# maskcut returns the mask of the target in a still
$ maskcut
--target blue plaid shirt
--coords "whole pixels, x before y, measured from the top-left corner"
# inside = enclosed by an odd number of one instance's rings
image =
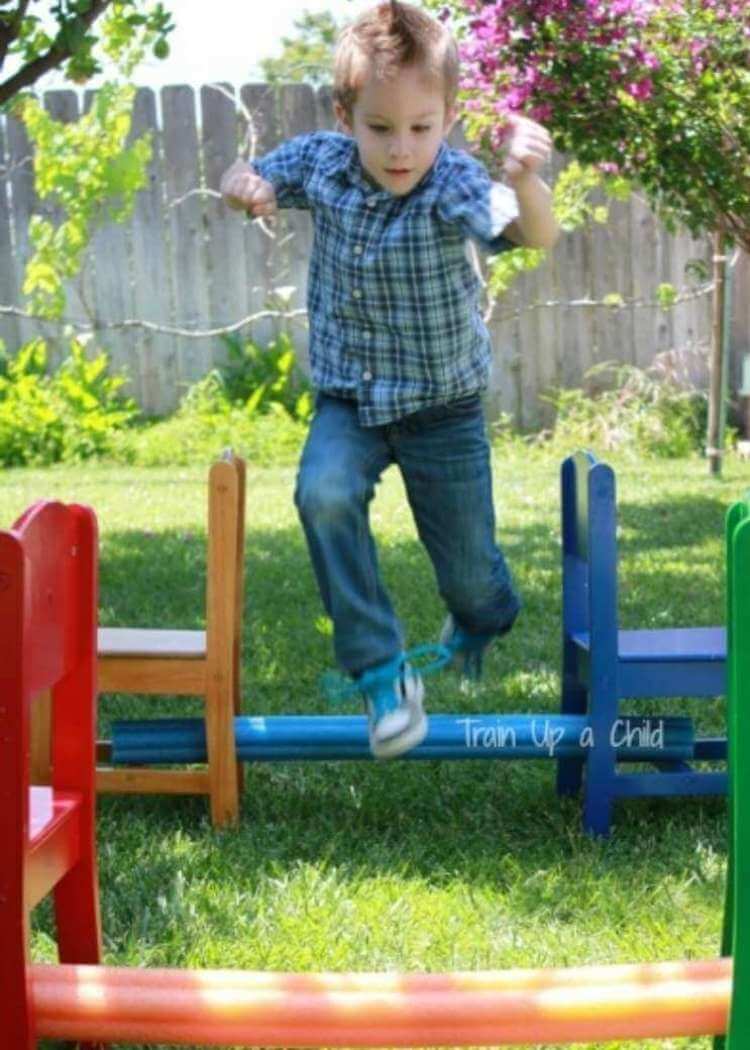
[[[494,255],[517,246],[501,232],[519,213],[515,194],[509,187],[492,182],[484,166],[467,152],[451,148],[443,140],[430,170],[410,193],[399,197],[376,185],[362,169],[356,140],[338,132],[318,131],[289,139],[252,165],[257,173],[273,185],[279,208],[310,209],[315,229],[308,278],[309,354],[314,387],[326,393],[356,399],[362,426],[382,425],[419,410],[477,393],[487,386],[492,353],[489,333],[482,319],[479,298],[481,285],[465,249],[468,236]]]

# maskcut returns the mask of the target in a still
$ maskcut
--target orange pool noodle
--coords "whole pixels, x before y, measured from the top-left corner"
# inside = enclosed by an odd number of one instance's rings
[[[298,974],[36,965],[30,968],[39,1037],[114,1042],[169,1043],[195,1046],[334,1047],[414,1047],[576,1042],[634,1038],[663,1038],[724,1032],[731,984],[731,959],[709,961],[449,974]]]

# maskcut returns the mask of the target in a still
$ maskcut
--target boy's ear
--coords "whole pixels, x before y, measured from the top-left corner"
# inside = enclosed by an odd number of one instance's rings
[[[339,103],[334,103],[334,112],[337,122],[337,129],[350,136],[353,132],[346,111]]]

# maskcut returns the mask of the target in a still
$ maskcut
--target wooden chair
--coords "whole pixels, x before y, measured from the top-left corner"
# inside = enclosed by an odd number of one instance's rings
[[[210,468],[209,485],[206,631],[127,628],[101,628],[98,633],[100,692],[194,695],[204,698],[208,757],[207,769],[157,769],[145,767],[114,768],[100,764],[95,780],[99,791],[111,793],[134,793],[209,794],[212,820],[217,827],[238,822],[243,770],[235,754],[234,715],[240,711],[240,656],[243,598],[245,491],[245,462],[229,451]],[[99,741],[98,758],[105,763],[111,756],[110,742]]]
[[[96,794],[94,777],[96,694],[97,532],[95,515],[89,508],[55,502],[37,502],[9,530],[0,532],[0,844],[0,1014],[3,1023],[0,1044],[19,1050],[35,1050],[37,1042],[28,972],[30,911],[44,898],[53,892],[60,962],[94,964],[102,958],[94,827]],[[53,716],[49,739],[50,785],[34,785],[30,773],[32,708],[38,695],[49,689]]]
[[[587,713],[597,746],[589,749],[587,758],[563,758],[558,765],[558,793],[575,795],[580,789],[585,765],[584,830],[601,836],[609,833],[612,805],[618,797],[712,794],[727,790],[727,773],[719,771],[697,771],[689,763],[663,762],[654,772],[617,773],[613,746],[606,746],[619,715],[622,698],[682,697],[722,697],[726,691],[726,631],[721,627],[620,630],[618,625],[615,475],[611,467],[584,451],[564,460],[561,471],[563,574],[563,627],[562,712],[570,714]],[[721,738],[696,739],[694,756],[697,761],[726,759],[726,740]]]

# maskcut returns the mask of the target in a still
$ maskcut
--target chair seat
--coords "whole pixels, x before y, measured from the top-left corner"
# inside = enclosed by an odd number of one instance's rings
[[[30,833],[26,874],[26,892],[28,905],[32,907],[45,897],[63,876],[73,868],[80,858],[81,838],[80,815],[83,796],[75,792],[53,792],[52,788],[32,786],[30,790]]]
[[[194,630],[172,630],[117,628],[99,628],[98,633],[98,657],[190,659],[204,659],[206,655],[206,632]]]
[[[618,658],[624,662],[653,662],[676,661],[685,662],[726,661],[726,630],[722,627],[635,630],[618,630]],[[590,647],[590,632],[572,633],[572,642],[582,650],[588,651]]]
[[[60,824],[72,814],[80,805],[80,795],[74,792],[53,792],[52,787],[42,786],[31,786],[30,791],[29,836],[32,849],[51,833],[55,826]]]

